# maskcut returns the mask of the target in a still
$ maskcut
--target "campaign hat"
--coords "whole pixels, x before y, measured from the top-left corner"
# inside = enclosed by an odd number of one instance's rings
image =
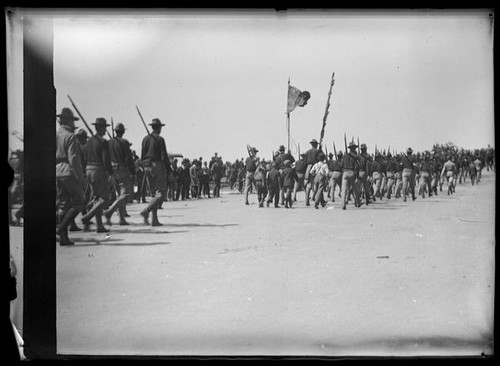
[[[107,122],[105,118],[99,117],[98,117],[94,123],[92,123],[93,125],[98,126],[106,126],[106,127],[110,126]]]
[[[348,146],[350,148],[356,148],[359,146],[353,142],[350,142]]]
[[[317,144],[315,145],[319,144],[317,140],[316,139],[312,139],[310,142],[310,144]]]
[[[155,117],[149,125],[152,126],[165,126],[165,124],[164,124],[159,120],[161,119],[156,118]]]
[[[72,110],[69,108],[64,107],[63,109],[62,107],[61,113],[60,113],[55,116],[65,120],[71,119],[75,121],[77,121],[80,119],[74,115]]]

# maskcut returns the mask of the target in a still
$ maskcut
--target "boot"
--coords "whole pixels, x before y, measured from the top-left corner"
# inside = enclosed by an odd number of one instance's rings
[[[82,216],[81,220],[84,225],[84,230],[85,232],[85,227],[89,226],[91,222],[90,221],[97,213],[102,214],[102,209],[106,203],[104,199],[99,199],[92,207],[84,216]]]
[[[81,231],[82,229],[77,226],[75,221],[74,220],[74,219],[70,222],[69,227],[69,231],[73,232],[77,231]]]
[[[96,223],[96,233],[105,233],[109,232],[109,230],[105,228],[102,222],[102,213],[98,213],[95,215]]]
[[[125,204],[119,209],[119,214],[120,218],[119,225],[129,225],[129,224],[125,219],[126,215],[126,211]]]
[[[59,235],[60,239],[60,246],[74,245],[74,243],[69,239],[68,234],[68,227],[71,222],[75,220],[73,219],[78,215],[79,211],[73,208],[70,208],[66,213],[61,221],[59,226],[56,232]]]
[[[157,216],[157,209],[153,209],[152,212],[152,221],[151,226],[161,226],[164,225],[160,223]]]

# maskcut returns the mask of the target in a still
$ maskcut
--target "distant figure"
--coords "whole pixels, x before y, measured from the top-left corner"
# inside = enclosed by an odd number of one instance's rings
[[[326,158],[325,154],[321,152],[318,157],[319,161],[311,168],[310,173],[311,175],[315,176],[314,180],[315,202],[315,208],[318,209],[320,203],[324,208],[326,205],[326,201],[324,198],[324,191],[329,179],[329,172],[328,165],[325,160]]]
[[[306,203],[305,201],[306,206],[310,206],[310,194],[312,187],[313,189],[314,177],[310,173],[310,171],[314,165],[319,161],[319,153],[321,152],[318,148],[318,142],[315,138],[310,141],[311,147],[305,154],[306,172],[305,170],[304,180],[306,187],[305,197]]]
[[[403,199],[405,203],[407,200],[407,196],[410,192],[414,201],[416,199],[415,192],[415,172],[414,157],[412,154],[413,151],[411,147],[409,147],[406,152],[407,153],[401,157],[401,163],[403,170],[402,176],[403,180]]]
[[[249,151],[250,156],[246,159],[245,164],[246,175],[245,178],[245,205],[249,205],[248,196],[251,185],[254,184],[255,180],[254,178],[254,174],[257,168],[256,162],[257,160],[257,155],[256,157],[258,150],[254,147],[253,147],[249,149]]]
[[[342,209],[345,210],[347,204],[348,198],[351,188],[354,190],[355,207],[360,207],[359,198],[358,186],[355,182],[358,173],[359,167],[358,157],[356,153],[356,148],[359,146],[352,142],[348,145],[349,152],[345,154],[342,160],[342,169],[343,173],[342,180],[342,188],[341,192],[342,200]]]

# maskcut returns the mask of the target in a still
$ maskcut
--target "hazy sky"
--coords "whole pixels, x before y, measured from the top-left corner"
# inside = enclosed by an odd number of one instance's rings
[[[438,11],[370,12],[309,11],[278,13],[271,11],[246,13],[224,12],[86,13],[74,11],[57,14],[54,23],[54,72],[58,111],[70,104],[66,94],[71,95],[88,124],[101,117],[124,123],[127,129],[125,136],[139,154],[145,130],[135,109],[137,104],[148,124],[154,118],[160,118],[166,125],[163,132],[169,152],[179,152],[190,158],[202,156],[207,159],[217,151],[225,160],[246,157],[246,143],[256,146],[265,157],[270,158],[272,151],[287,143],[286,121],[287,83],[310,92],[311,98],[305,107],[295,109],[291,114],[291,138],[305,151],[311,138],[319,139],[331,74],[336,73],[324,140],[330,152],[334,140],[338,149],[343,147],[343,133],[360,138],[372,153],[375,145],[400,151],[410,146],[415,150],[430,148],[433,144],[451,141],[464,148],[494,146],[493,85],[493,33],[487,11],[442,12]],[[296,145],[292,144],[292,152],[297,153]]]

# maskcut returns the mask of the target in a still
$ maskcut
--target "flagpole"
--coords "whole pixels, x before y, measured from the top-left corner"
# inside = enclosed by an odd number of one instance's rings
[[[288,153],[290,153],[290,114],[287,109],[287,143]],[[290,78],[288,78],[288,89],[286,90],[289,90],[290,86]]]

